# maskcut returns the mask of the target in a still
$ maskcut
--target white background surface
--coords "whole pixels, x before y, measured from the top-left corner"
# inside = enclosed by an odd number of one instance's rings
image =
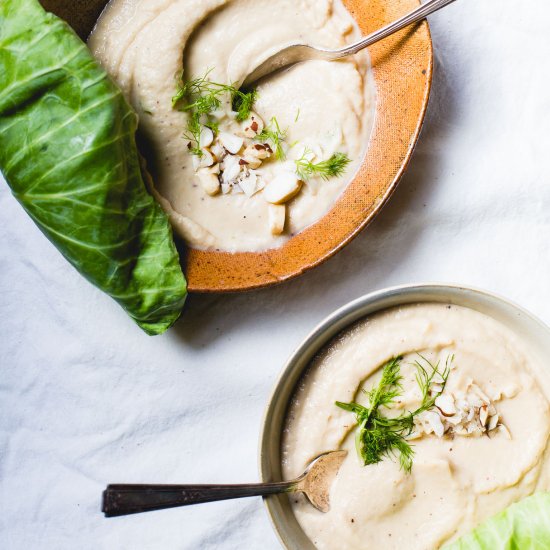
[[[270,290],[234,296],[192,297],[182,320],[168,334],[150,339],[135,326],[117,305],[81,278],[34,226],[1,182],[0,192],[0,549],[77,549],[141,550],[156,549],[279,549],[260,499],[210,504],[124,518],[105,520],[99,512],[101,490],[107,482],[235,482],[257,480],[257,442],[264,406],[279,371],[292,350],[323,317],[346,302],[372,290],[400,283],[435,281],[469,283],[506,295],[550,323],[550,187],[548,163],[550,155],[550,45],[548,0],[460,0],[431,18],[436,57],[435,80],[426,124],[410,168],[389,205],[365,232],[332,260],[298,280]]]

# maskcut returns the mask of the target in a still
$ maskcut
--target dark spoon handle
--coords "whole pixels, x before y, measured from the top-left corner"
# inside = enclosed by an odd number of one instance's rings
[[[102,510],[106,517],[112,517],[201,503],[230,499],[254,496],[265,496],[290,491],[295,487],[295,482],[287,482],[256,484],[224,485],[150,485],[116,484],[109,485],[103,493]]]

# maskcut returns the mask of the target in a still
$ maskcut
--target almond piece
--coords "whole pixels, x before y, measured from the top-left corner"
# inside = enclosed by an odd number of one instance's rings
[[[250,171],[247,176],[239,181],[239,185],[245,194],[249,197],[253,196],[258,190],[257,181],[257,175],[252,171]]]
[[[217,140],[214,144],[210,149],[211,153],[215,158],[218,162],[220,162],[224,159],[227,154],[227,152],[223,146]]]
[[[223,182],[228,184],[236,179],[239,175],[241,171],[241,167],[239,164],[239,157],[231,155],[228,155],[224,160],[222,168],[223,169],[222,176]]]
[[[270,156],[272,152],[266,145],[258,144],[250,146],[245,150],[245,154],[248,154],[252,156],[255,156],[261,160],[264,160]]]
[[[218,137],[219,140],[223,147],[232,154],[237,154],[242,147],[244,142],[243,138],[237,136],[226,132],[221,132]]]
[[[248,167],[252,169],[256,169],[260,167],[262,163],[263,162],[259,159],[254,157],[244,156],[243,159],[247,163]]]
[[[202,156],[199,157],[199,167],[203,168],[212,166],[215,162],[213,157],[211,153],[206,149],[202,149]]]
[[[435,400],[435,404],[441,411],[444,416],[452,416],[456,413],[456,409],[453,398],[449,395],[439,395]]]
[[[480,422],[482,426],[486,426],[488,418],[489,412],[488,413],[488,408],[485,404],[480,408],[479,412],[479,416]]]
[[[442,437],[445,431],[444,426],[438,414],[432,411],[427,411],[425,415],[427,422],[437,437]]]
[[[255,112],[251,112],[249,118],[241,124],[242,132],[244,136],[251,139],[255,138],[257,134],[261,133],[264,127],[264,122]]]
[[[497,427],[499,419],[499,415],[497,414],[495,415],[490,417],[488,422],[487,429],[488,431],[492,431],[493,430]]]
[[[283,205],[270,204],[268,207],[268,213],[269,225],[272,235],[279,235],[283,233],[285,224],[286,214],[286,207],[283,203]]]
[[[202,187],[208,195],[213,196],[217,194],[220,190],[220,183],[217,176],[205,169],[201,169],[197,174]]]
[[[208,127],[205,126],[201,128],[199,144],[202,149],[211,145],[214,139],[214,135],[212,130]]]
[[[445,418],[446,421],[454,426],[457,426],[462,423],[463,419],[462,415],[458,414]]]
[[[263,192],[266,201],[273,204],[282,204],[293,198],[300,190],[302,184],[295,174],[288,172],[283,172],[275,177],[272,181],[267,184]]]
[[[488,404],[490,403],[490,399],[481,389],[477,384],[474,383],[473,382],[471,386],[473,390],[477,395],[484,403]]]

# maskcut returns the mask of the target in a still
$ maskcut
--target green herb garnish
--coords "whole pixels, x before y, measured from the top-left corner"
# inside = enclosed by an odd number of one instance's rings
[[[188,127],[185,136],[191,143],[190,152],[199,156],[203,155],[200,146],[200,135],[203,126],[211,128],[214,132],[218,132],[218,123],[211,114],[222,107],[222,99],[224,95],[229,95],[232,103],[232,108],[236,113],[236,120],[240,122],[244,121],[249,117],[254,104],[257,98],[257,91],[243,92],[234,86],[210,81],[208,77],[212,69],[209,69],[204,76],[186,82],[182,81],[176,94],[172,99],[173,107],[189,113]]]
[[[237,112],[236,119],[237,121],[242,122],[248,119],[255,103],[258,97],[258,93],[255,89],[245,93],[238,90],[231,86],[232,102],[232,109]]]
[[[335,177],[339,177],[344,173],[346,168],[351,161],[347,155],[339,152],[332,155],[329,159],[317,163],[313,163],[306,157],[312,152],[307,148],[300,159],[295,160],[296,168],[296,172],[301,179],[305,181],[313,177],[320,177],[325,180]]]
[[[262,142],[268,142],[274,150],[276,158],[279,160],[285,159],[286,155],[284,150],[282,144],[286,138],[287,130],[282,131],[276,118],[272,117],[270,123],[263,129],[261,133],[256,136],[255,140]]]
[[[420,355],[421,360],[428,366],[431,372],[417,360],[414,365],[417,369],[416,380],[421,391],[422,399],[420,406],[415,411],[409,411],[398,416],[390,417],[382,415],[380,407],[390,408],[402,393],[402,377],[400,373],[400,364],[403,357],[396,357],[384,365],[382,369],[382,377],[378,385],[369,391],[364,390],[368,397],[369,403],[367,407],[354,402],[348,403],[336,402],[337,406],[356,415],[358,425],[355,440],[358,455],[365,465],[380,463],[386,457],[399,457],[401,468],[408,473],[411,471],[414,451],[406,439],[412,432],[414,427],[414,418],[421,413],[430,409],[434,406],[435,400],[444,390],[450,370],[450,364],[453,360],[453,356],[449,356],[443,372],[439,371],[439,362],[433,366],[427,359]],[[430,391],[436,375],[440,378],[441,391],[432,395]]]

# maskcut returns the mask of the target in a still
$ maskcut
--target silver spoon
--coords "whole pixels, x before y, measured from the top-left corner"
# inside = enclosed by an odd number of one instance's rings
[[[311,60],[326,60],[330,61],[337,60],[356,53],[368,46],[391,35],[407,26],[422,20],[432,13],[446,6],[456,0],[428,0],[413,11],[394,22],[376,31],[357,42],[337,50],[331,50],[304,44],[295,44],[287,46],[276,53],[270,55],[259,64],[244,80],[241,88],[248,89],[253,88],[257,81],[272,73],[300,62]]]
[[[328,512],[330,508],[329,495],[331,485],[347,453],[341,450],[323,453],[312,461],[301,476],[294,480],[283,482],[233,485],[135,485],[123,484],[109,485],[103,493],[102,511],[106,517],[112,517],[194,504],[253,496],[265,496],[274,494],[300,492],[304,493],[313,506],[322,512]]]

